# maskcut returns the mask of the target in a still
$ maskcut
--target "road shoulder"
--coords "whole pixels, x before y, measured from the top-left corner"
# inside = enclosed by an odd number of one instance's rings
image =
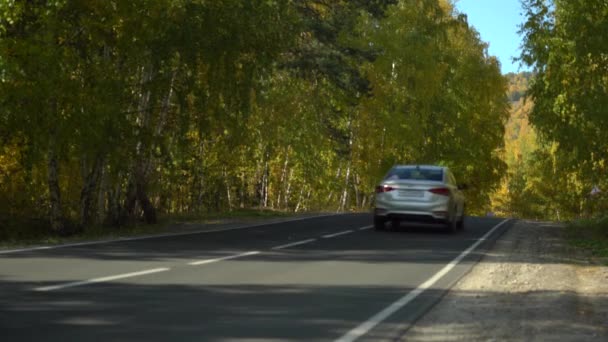
[[[495,245],[477,265],[451,289],[441,301],[405,333],[402,340],[423,342],[436,341],[486,341],[490,340],[511,341],[535,340],[586,341],[608,341],[608,267],[592,263],[586,256],[568,246],[565,241],[563,227],[550,223],[519,221],[497,241]]]

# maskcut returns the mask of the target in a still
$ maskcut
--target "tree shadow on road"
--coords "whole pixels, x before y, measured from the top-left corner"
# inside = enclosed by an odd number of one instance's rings
[[[382,286],[244,285],[229,284],[202,286],[164,284],[158,285],[142,285],[122,283],[103,284],[43,293],[28,291],[24,289],[47,284],[14,283],[9,286],[23,291],[8,293],[4,291],[0,300],[0,330],[7,341],[31,340],[42,339],[46,341],[85,340],[116,341],[261,341],[288,340],[311,341],[335,339],[377,313],[413,289]],[[497,293],[480,291],[453,293],[462,307],[496,305],[485,298],[498,298],[502,307],[484,307],[486,311],[516,310],[515,306],[523,300],[577,308],[582,302],[595,301],[604,307],[608,306],[608,294],[584,298],[572,292],[540,291],[525,293]],[[546,306],[540,306],[516,314],[521,329],[541,329],[553,331],[556,338],[572,336],[606,336],[601,322],[588,320],[583,311],[574,321],[566,320],[554,310],[547,310]],[[422,326],[415,337],[421,341],[451,340],[459,336],[468,336],[469,340],[481,340],[492,335],[479,330],[481,321],[496,325],[505,324],[500,315],[481,317],[457,315],[450,318],[434,322],[432,326]],[[442,296],[444,289],[430,289],[396,314],[388,318],[379,329],[372,330],[366,337],[372,340],[393,339],[399,336],[420,313]],[[499,340],[509,340],[509,336],[493,336]],[[445,326],[450,326],[450,335],[445,335]]]

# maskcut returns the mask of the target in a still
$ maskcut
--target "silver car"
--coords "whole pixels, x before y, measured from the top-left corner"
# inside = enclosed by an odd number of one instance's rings
[[[390,169],[384,179],[376,188],[374,215],[374,226],[376,230],[383,230],[388,220],[394,227],[398,227],[401,221],[414,222],[437,223],[444,225],[447,230],[451,232],[464,228],[465,210],[465,199],[462,192],[467,186],[458,185],[452,172],[446,167],[426,165],[397,165]]]

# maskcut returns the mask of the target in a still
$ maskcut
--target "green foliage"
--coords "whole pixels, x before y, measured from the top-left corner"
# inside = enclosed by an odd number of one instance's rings
[[[582,249],[586,250],[596,257],[603,258],[604,262],[608,262],[608,218],[604,216],[596,219],[582,219],[574,221],[568,224],[567,229],[567,235],[571,244]]]
[[[606,57],[606,47],[608,43],[608,4],[602,0],[586,1],[562,1],[556,0],[552,6],[540,1],[531,1],[527,3],[528,20],[521,31],[525,34],[524,51],[521,58],[525,63],[535,67],[537,76],[530,89],[530,95],[536,104],[531,114],[531,121],[546,139],[558,141],[561,148],[576,154],[580,161],[591,161],[589,170],[585,170],[590,177],[598,173],[593,170],[594,164],[601,161],[608,142],[608,134],[605,129],[608,123],[604,110],[608,104],[607,88],[608,84],[608,61]]]
[[[374,186],[390,166],[396,163],[440,163],[453,167],[461,182],[469,184],[470,212],[483,212],[490,207],[488,192],[498,187],[507,165],[502,161],[504,126],[507,121],[506,79],[500,75],[498,61],[487,53],[487,46],[447,0],[325,1],[237,1],[164,0],[3,2],[0,6],[0,168],[0,218],[31,217],[79,222],[84,230],[94,223],[124,224],[142,216],[153,222],[155,213],[175,215],[223,211],[254,207],[299,211],[364,209],[370,207]]]
[[[528,149],[522,152],[525,145],[521,145],[518,154],[527,156],[520,171],[527,190],[526,198],[533,198],[543,206],[543,210],[537,210],[535,216],[547,218],[565,219],[595,215],[600,212],[599,198],[589,195],[592,188],[596,186],[603,190],[607,189],[608,184],[604,176],[606,169],[606,151],[608,147],[608,117],[604,114],[608,104],[608,63],[606,47],[608,43],[608,4],[603,0],[581,1],[557,0],[553,1],[527,0],[523,3],[528,18],[521,31],[525,37],[521,61],[534,68],[534,77],[527,92],[529,103],[535,104],[528,109],[530,122],[538,134],[538,151]],[[521,92],[513,91],[511,97],[514,101],[521,96]],[[520,125],[514,132],[526,128]]]
[[[432,1],[404,1],[391,9],[389,16],[380,25],[368,18],[369,28],[365,35],[370,40],[383,47],[383,53],[367,70],[375,95],[364,102],[364,107],[374,119],[370,140],[365,145],[371,150],[364,153],[369,156],[380,150],[380,159],[376,161],[369,159],[377,167],[369,166],[376,177],[380,177],[390,165],[396,163],[441,163],[452,167],[460,177],[459,181],[470,185],[469,196],[471,213],[480,213],[488,208],[489,200],[486,194],[496,187],[506,167],[497,152],[503,145],[503,129],[508,113],[508,105],[505,98],[506,82],[500,74],[496,59],[487,55],[486,46],[480,41],[477,33],[455,14],[450,4]],[[376,139],[380,132],[382,139]]]

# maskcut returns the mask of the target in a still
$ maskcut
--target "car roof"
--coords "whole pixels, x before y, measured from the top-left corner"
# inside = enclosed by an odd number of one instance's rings
[[[447,169],[447,167],[434,165],[414,164],[410,164],[406,165],[395,165],[394,168],[416,168],[431,169],[435,169],[440,170],[438,169],[444,170],[442,169]]]

